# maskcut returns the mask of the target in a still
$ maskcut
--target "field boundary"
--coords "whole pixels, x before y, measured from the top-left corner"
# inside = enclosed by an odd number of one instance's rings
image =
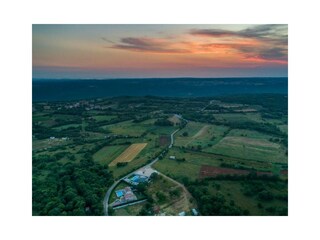
[[[132,144],[126,149],[115,159],[108,165],[111,166],[116,166],[118,162],[119,163],[125,163],[130,162],[144,149],[147,145],[147,143],[136,143]]]

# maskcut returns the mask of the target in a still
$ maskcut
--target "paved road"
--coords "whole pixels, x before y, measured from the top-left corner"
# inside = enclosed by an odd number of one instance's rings
[[[104,204],[104,212],[106,216],[108,216],[109,204],[109,199],[112,192],[115,187],[123,180],[128,177],[135,172],[143,168],[150,167],[159,160],[159,157],[157,157],[151,162],[138,169],[131,172],[125,176],[118,180],[108,189],[104,199],[103,206]],[[173,145],[174,141],[174,135],[181,129],[178,129],[171,133],[171,142],[169,146],[170,149]]]

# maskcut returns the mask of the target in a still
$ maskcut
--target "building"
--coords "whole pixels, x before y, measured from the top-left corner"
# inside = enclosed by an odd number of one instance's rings
[[[123,204],[128,203],[134,201],[138,200],[137,199],[136,195],[135,195],[130,187],[125,187],[124,189],[120,189],[115,191],[117,197],[118,197],[111,205],[114,207]]]
[[[132,177],[124,179],[124,181],[131,185],[137,186],[139,183],[143,183],[148,181],[148,177],[136,174],[132,176]]]
[[[177,158],[174,156],[170,156],[169,159],[174,160]]]
[[[194,216],[198,216],[198,211],[197,210],[193,208],[192,211],[192,212]]]

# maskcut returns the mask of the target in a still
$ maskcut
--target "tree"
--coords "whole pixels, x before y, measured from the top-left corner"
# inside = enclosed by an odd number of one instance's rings
[[[157,174],[159,173],[154,172],[150,175],[149,179],[150,177],[150,180],[157,180],[159,175]]]
[[[157,199],[158,197],[159,202],[163,202],[166,201],[167,198],[165,194],[161,191],[160,191],[156,193]]]
[[[173,197],[180,197],[181,195],[181,191],[178,189],[174,189],[170,191],[169,192],[170,196]]]
[[[147,188],[147,183],[140,183],[136,186],[134,187],[140,192],[145,193],[145,192]]]
[[[266,190],[262,190],[264,191],[259,192],[258,197],[259,199],[267,201],[273,200],[274,197],[272,193]]]

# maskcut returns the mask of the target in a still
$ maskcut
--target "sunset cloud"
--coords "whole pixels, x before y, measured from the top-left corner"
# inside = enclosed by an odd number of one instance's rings
[[[67,73],[60,69],[64,68],[71,72],[78,71],[84,74],[80,69],[90,72],[102,72],[110,75],[129,76],[133,72],[144,74],[159,73],[175,76],[184,76],[188,75],[201,76],[205,73],[209,76],[214,73],[225,71],[226,76],[234,75],[237,70],[242,77],[246,68],[251,76],[256,70],[257,76],[268,75],[268,69],[274,69],[274,73],[278,76],[281,71],[283,76],[287,74],[288,54],[288,40],[287,25],[206,25],[93,25],[89,26],[75,25],[33,25],[33,66],[43,72],[49,71]]]
[[[192,35],[204,37],[211,39],[223,39],[226,41],[230,41],[231,38],[235,43],[240,39],[255,39],[258,43],[253,45],[247,44],[248,45],[238,44],[228,44],[229,47],[237,50],[242,53],[244,58],[251,59],[258,59],[268,61],[274,61],[283,64],[287,62],[287,55],[288,50],[287,45],[288,40],[287,29],[287,25],[259,25],[254,27],[245,29],[238,31],[234,31],[218,29],[194,29],[190,30],[190,34]]]
[[[164,53],[191,53],[189,52],[191,51],[186,48],[181,48],[177,47],[174,43],[169,42],[164,39],[142,38],[138,38],[128,37],[126,38],[122,38],[120,44],[115,44],[111,46],[111,48],[118,49],[128,50],[142,52]]]
[[[182,40],[178,37],[177,39],[167,38],[148,38],[126,37],[121,39],[120,43],[113,44],[110,48],[130,51],[151,53],[164,54],[216,54],[218,57],[218,54],[234,53],[234,55],[238,55],[238,58],[244,60],[253,60],[257,62],[274,62],[280,64],[287,64],[287,34],[283,25],[260,25],[252,28],[247,28],[240,31],[234,31],[219,29],[193,29],[189,31],[189,35],[200,37],[197,41],[193,40]],[[221,43],[216,43],[217,39]],[[202,41],[204,37],[206,41]]]

